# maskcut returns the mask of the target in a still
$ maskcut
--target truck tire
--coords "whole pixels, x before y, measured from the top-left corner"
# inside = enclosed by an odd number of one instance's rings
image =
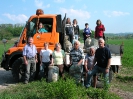
[[[24,81],[25,73],[25,64],[23,64],[23,58],[21,57],[16,60],[15,61],[12,66],[12,74],[16,82],[20,82]]]

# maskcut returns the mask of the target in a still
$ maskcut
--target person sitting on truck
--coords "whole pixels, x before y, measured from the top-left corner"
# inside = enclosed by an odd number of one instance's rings
[[[104,34],[105,28],[101,21],[102,20],[97,20],[96,23],[97,26],[95,28],[95,37],[96,39],[103,38],[105,41],[105,35]]]
[[[65,55],[64,50],[61,49],[61,47],[60,43],[58,43],[54,46],[56,47],[52,54],[52,63],[50,63],[55,65],[53,66],[57,66],[59,69],[59,73],[60,77],[64,78],[64,64],[63,66],[65,59]]]
[[[74,33],[74,37],[77,41],[79,38],[79,27],[78,23],[76,19],[74,19],[73,22]]]
[[[29,78],[32,82],[34,80],[36,71],[36,62],[38,62],[37,57],[37,51],[36,47],[33,43],[33,39],[34,38],[30,37],[28,39],[28,44],[26,44],[23,50],[23,55],[25,66],[26,64],[25,78],[24,84],[27,84],[29,82]]]
[[[93,64],[93,62],[95,55],[95,48],[91,47],[88,54],[85,56],[85,60],[84,67],[86,72],[85,77],[86,78],[87,78],[87,73],[90,72]],[[94,88],[96,88],[97,78],[96,74],[94,74],[93,77],[94,84]],[[87,80],[88,79],[86,79],[86,80]]]
[[[69,38],[69,40],[72,44],[73,41],[74,33],[73,25],[72,27],[70,18],[67,18],[65,27],[66,33],[66,34]]]
[[[46,82],[48,79],[48,67],[51,63],[50,56],[52,56],[52,50],[51,50],[48,48],[49,44],[45,42],[44,45],[44,50],[43,48],[40,52],[40,64],[41,62],[40,67],[41,65],[44,71],[44,75],[46,75]]]
[[[83,33],[84,40],[84,44],[85,46],[85,42],[87,38],[91,36],[91,32],[92,34],[90,27],[89,29],[89,24],[87,23],[85,23],[85,27]]]
[[[38,27],[38,31],[37,32],[35,27],[35,31],[34,29],[33,34],[37,33],[35,32],[42,33],[48,32],[44,27],[42,23],[40,22]]]
[[[77,40],[76,39],[74,43],[74,47],[70,52],[70,65],[69,72],[72,77],[74,77],[75,80],[77,85],[78,84],[80,83],[78,82],[82,82],[82,78],[81,80],[82,76],[83,69],[82,64],[84,57],[84,55],[83,50],[78,46],[80,46],[80,42]]]
[[[110,66],[111,60],[111,54],[110,50],[106,47],[105,47],[104,43],[105,44],[104,40],[105,39],[101,38],[98,40],[99,48],[96,50],[94,59],[92,67],[92,71],[88,72],[87,77],[86,88],[90,87],[91,85],[91,77],[95,74],[101,72],[103,73],[105,87],[104,87],[107,91],[108,87],[109,79],[108,80]]]

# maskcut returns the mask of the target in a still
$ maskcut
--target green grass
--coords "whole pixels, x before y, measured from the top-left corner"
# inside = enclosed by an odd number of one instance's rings
[[[9,39],[5,45],[6,49],[5,48],[6,51],[11,47],[15,44],[13,43],[19,38],[18,37],[11,39],[10,41]],[[1,61],[2,55],[4,52],[4,44],[2,43],[2,39],[0,42],[0,63]]]
[[[108,92],[100,89],[96,89],[92,88],[87,89],[81,86],[77,86],[74,81],[75,80],[70,79],[66,79],[66,81],[61,79],[58,82],[46,83],[45,80],[33,82],[26,85],[22,84],[18,84],[18,85],[7,90],[7,89],[1,93],[0,94],[0,99],[89,99],[120,99],[119,97],[114,94]]]
[[[0,63],[1,61],[2,55],[4,52],[4,45],[1,41],[0,44]],[[6,44],[6,52],[12,45],[13,47],[13,43],[10,43],[10,42]]]
[[[124,53],[122,59],[122,65],[125,67],[133,67],[133,60],[132,62],[133,56],[133,39],[119,39],[117,40],[109,40],[108,43],[113,44],[119,44],[120,45],[123,41],[124,43]]]
[[[133,80],[133,74],[132,70],[133,72],[133,67],[122,67],[119,73],[114,75],[114,78],[111,84],[112,89],[113,88],[117,88],[121,90],[133,93],[133,88],[132,84]]]

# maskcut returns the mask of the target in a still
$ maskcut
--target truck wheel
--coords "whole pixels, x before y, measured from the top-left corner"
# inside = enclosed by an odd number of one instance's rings
[[[110,84],[113,78],[114,73],[112,69],[113,68],[110,68],[109,73],[109,82]]]
[[[25,64],[23,64],[23,58],[21,57],[16,60],[15,61],[12,66],[12,74],[15,80],[18,82],[24,81],[25,71]]]

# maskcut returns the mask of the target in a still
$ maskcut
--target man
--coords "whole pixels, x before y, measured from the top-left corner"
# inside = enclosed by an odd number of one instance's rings
[[[111,55],[110,50],[106,47],[104,45],[104,40],[105,39],[101,38],[98,40],[99,46],[99,47],[96,51],[95,56],[92,67],[93,68],[92,71],[88,72],[87,78],[87,82],[86,86],[87,88],[90,87],[91,83],[91,77],[95,74],[101,72],[103,73],[104,79],[106,86],[109,82],[108,78],[109,74],[109,70],[111,61]],[[96,62],[96,66],[95,64]]]
[[[74,43],[74,47],[70,52],[70,64],[71,66],[69,70],[71,76],[75,78],[77,84],[81,81],[82,71],[83,73],[82,64],[84,58],[84,54],[81,48],[79,48],[80,42],[77,40],[76,39]]]
[[[30,37],[28,39],[28,44],[24,47],[23,52],[23,56],[26,67],[25,78],[24,84],[25,83],[26,85],[29,81],[29,77],[31,81],[33,81],[35,76],[36,69],[37,55],[37,51],[36,47],[33,43],[33,39],[34,38]]]

